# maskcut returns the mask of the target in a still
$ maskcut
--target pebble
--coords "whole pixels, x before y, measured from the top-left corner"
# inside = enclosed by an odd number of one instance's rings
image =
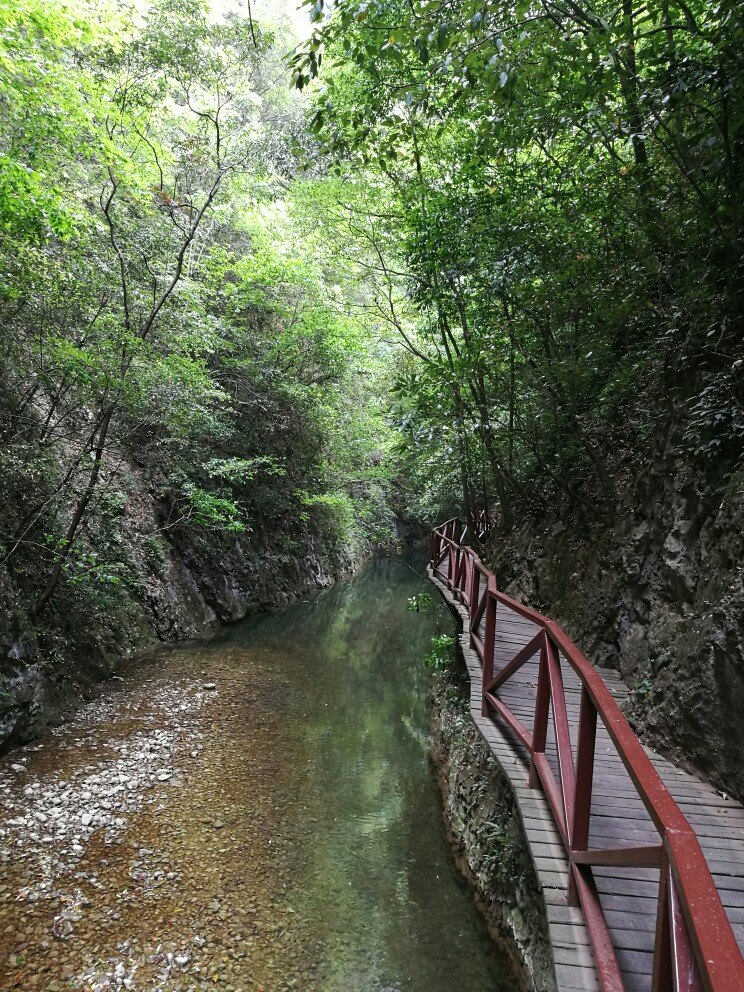
[[[274,992],[318,989],[296,930],[288,928],[284,890],[292,876],[290,854],[276,833],[285,811],[267,731],[272,711],[262,711],[254,724],[236,726],[237,701],[199,691],[218,687],[198,677],[185,687],[163,679],[136,692],[128,688],[113,703],[103,699],[85,707],[71,724],[51,733],[41,769],[36,758],[16,767],[0,758],[0,855],[4,876],[0,885],[0,986],[38,992],[63,992],[77,988],[92,992],[207,992],[253,992],[262,986]],[[244,673],[229,673],[231,688]],[[271,833],[277,855],[267,845]],[[252,699],[256,681],[248,680]]]

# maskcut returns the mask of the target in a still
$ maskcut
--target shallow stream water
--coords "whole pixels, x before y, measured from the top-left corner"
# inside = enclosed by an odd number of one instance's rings
[[[159,651],[138,665],[70,725],[0,761],[0,990],[111,990],[116,989],[361,992],[507,992],[517,987],[511,966],[489,938],[448,849],[435,773],[429,758],[426,656],[438,619],[406,610],[407,598],[426,590],[420,561],[384,560],[314,600],[226,629],[211,640]]]

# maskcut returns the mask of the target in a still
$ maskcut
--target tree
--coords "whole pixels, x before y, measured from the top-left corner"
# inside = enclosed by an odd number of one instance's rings
[[[545,1],[524,9],[494,2],[408,4],[394,1],[372,4],[341,0],[328,11],[322,0],[308,5],[318,28],[293,62],[295,84],[304,90],[317,78],[313,124],[322,152],[349,181],[381,186],[400,235],[385,264],[418,314],[416,332],[402,334],[402,345],[423,364],[404,378],[417,420],[445,436],[456,430],[456,456],[463,467],[459,500],[465,506],[494,492],[505,526],[511,526],[514,505],[545,507],[547,496],[590,520],[611,514],[615,493],[608,461],[617,454],[612,421],[617,408],[658,389],[666,401],[657,443],[683,447],[698,416],[699,453],[720,456],[716,470],[728,470],[741,454],[741,404],[734,365],[742,333],[741,265],[742,61],[735,39],[741,39],[741,12],[732,5],[583,6]],[[632,417],[646,431],[656,406],[642,403]]]

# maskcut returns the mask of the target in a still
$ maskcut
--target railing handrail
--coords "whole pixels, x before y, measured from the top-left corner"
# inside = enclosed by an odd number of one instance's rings
[[[485,581],[483,591],[478,596],[479,604],[470,602],[470,592],[456,586],[454,572],[448,579],[454,595],[462,601],[467,597],[471,617],[482,618],[491,599],[533,622],[563,656],[576,674],[594,709],[604,725],[635,788],[661,838],[660,859],[673,873],[674,895],[678,895],[699,977],[706,992],[744,992],[744,962],[696,834],[674,799],[600,674],[557,623],[498,590],[494,576],[483,564],[473,549],[464,544],[467,528],[460,529],[456,517],[434,529],[432,544],[432,565],[435,570],[448,554],[459,576],[463,556]],[[534,746],[532,737],[502,702],[487,696],[486,673],[492,671],[493,660],[485,657],[487,647],[476,633],[476,648],[484,668],[484,714],[493,702],[523,740]],[[589,868],[591,852],[574,850],[568,813],[555,808],[555,797],[548,795],[549,804],[567,848],[577,883],[582,884],[575,861]],[[666,986],[662,977],[655,976],[653,992],[661,992]],[[691,975],[687,989],[700,988]],[[453,533],[462,539],[462,544],[448,535]],[[575,764],[569,738],[571,766]],[[606,988],[618,987],[608,979]],[[646,851],[644,856],[652,861],[654,856]],[[597,963],[604,989],[602,969]],[[664,936],[660,930],[656,945]],[[514,656],[518,667],[524,663]],[[591,934],[596,954],[595,934]],[[547,690],[553,700],[552,687]]]

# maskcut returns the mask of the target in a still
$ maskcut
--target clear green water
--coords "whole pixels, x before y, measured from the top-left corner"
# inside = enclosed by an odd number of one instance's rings
[[[243,657],[248,667],[259,659],[264,685],[275,675],[274,702],[281,710],[281,730],[289,743],[276,773],[291,788],[291,800],[283,809],[282,830],[292,839],[294,867],[288,893],[308,941],[312,937],[318,986],[327,992],[387,990],[418,992],[505,992],[516,987],[512,969],[486,933],[468,890],[456,868],[446,838],[437,783],[428,748],[430,714],[426,699],[429,674],[423,663],[436,629],[450,629],[447,618],[408,612],[405,601],[425,589],[423,560],[377,562],[352,581],[341,584],[311,602],[238,625],[209,645],[209,655],[229,647],[232,659]],[[251,707],[246,704],[245,719],[251,720]]]
[[[236,625],[210,640],[166,647],[140,660],[110,686],[106,697],[45,741],[1,760],[0,826],[13,850],[0,864],[0,988],[53,992],[108,989],[124,975],[134,992],[504,992],[519,987],[511,965],[489,938],[448,848],[435,772],[429,757],[428,673],[423,663],[436,629],[453,630],[443,604],[437,617],[407,612],[407,598],[427,590],[422,561],[383,561],[309,603]],[[82,830],[82,812],[93,818],[89,830]]]

